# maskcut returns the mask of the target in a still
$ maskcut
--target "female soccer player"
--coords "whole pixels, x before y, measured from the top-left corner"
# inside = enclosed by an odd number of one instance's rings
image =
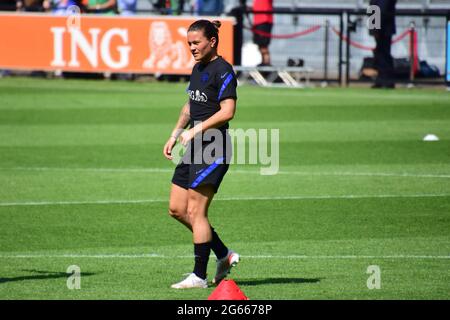
[[[197,63],[193,68],[188,89],[188,102],[183,106],[176,125],[163,149],[163,154],[167,159],[172,160],[172,150],[177,141],[188,147],[185,154],[175,170],[172,180],[169,207],[169,214],[183,224],[192,231],[193,237],[195,260],[194,270],[186,279],[170,286],[177,289],[188,288],[207,288],[207,266],[211,249],[215,253],[217,260],[217,269],[216,274],[212,282],[216,284],[226,277],[230,271],[239,261],[239,255],[226,247],[208,221],[208,208],[224,176],[228,169],[231,149],[230,140],[227,132],[228,122],[234,117],[237,97],[236,93],[237,81],[231,65],[218,55],[217,49],[219,42],[219,35],[220,21],[197,20],[188,28],[187,38],[190,49]],[[216,134],[208,138],[208,131]],[[191,129],[183,131],[189,123]]]

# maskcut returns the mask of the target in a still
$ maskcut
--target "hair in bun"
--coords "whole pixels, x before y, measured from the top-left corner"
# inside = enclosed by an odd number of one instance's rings
[[[215,20],[210,22],[218,29],[221,27],[221,22],[219,20]]]

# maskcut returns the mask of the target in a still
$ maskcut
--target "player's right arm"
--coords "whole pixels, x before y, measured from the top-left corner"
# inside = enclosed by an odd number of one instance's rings
[[[189,100],[182,108],[176,125],[171,134],[163,149],[163,153],[164,155],[167,159],[172,160],[173,158],[171,154],[173,147],[174,147],[179,136],[188,125],[190,121],[190,107]]]

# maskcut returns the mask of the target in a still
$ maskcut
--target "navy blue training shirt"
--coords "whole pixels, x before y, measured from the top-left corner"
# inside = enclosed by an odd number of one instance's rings
[[[197,63],[194,67],[190,79],[190,83],[187,90],[189,96],[190,108],[190,126],[193,127],[195,121],[204,121],[220,110],[220,101],[231,98],[237,100],[237,94],[236,92],[237,82],[232,66],[220,56],[207,64]],[[228,122],[219,129],[223,130],[228,128]]]

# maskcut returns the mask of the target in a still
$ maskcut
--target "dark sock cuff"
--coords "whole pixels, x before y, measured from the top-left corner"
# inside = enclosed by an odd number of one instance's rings
[[[221,259],[228,255],[228,249],[225,245],[221,240],[218,235],[215,231],[213,227],[211,225],[212,239],[211,244],[211,248],[215,254],[217,258],[217,259]]]
[[[211,242],[208,242],[204,243],[199,243],[201,244],[194,243],[194,253],[197,258],[197,256],[204,257],[209,257],[209,255],[211,247]]]
[[[193,273],[194,273],[199,277],[202,279],[206,279],[207,267],[208,262],[211,248],[211,242],[206,242],[208,243],[202,243],[198,244],[194,243],[195,264]]]

